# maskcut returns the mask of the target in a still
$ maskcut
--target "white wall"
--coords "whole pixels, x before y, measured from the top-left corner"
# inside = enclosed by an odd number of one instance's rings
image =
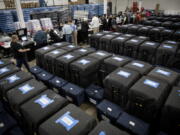
[[[4,9],[5,7],[3,0],[0,0],[0,9]]]
[[[54,0],[54,3],[53,0],[44,0],[46,1],[48,6],[52,6],[53,4],[56,5],[68,5],[68,0]]]
[[[176,11],[180,12],[180,0],[142,0],[142,6],[146,9],[155,9],[156,4],[158,4],[159,2],[160,6],[160,10],[171,11],[175,11],[176,13]],[[117,1],[117,11],[123,11],[125,10],[127,5],[128,5],[128,1],[131,3],[132,0],[118,0]],[[114,4],[113,5],[113,9],[115,6],[115,2],[116,0],[112,0]],[[129,5],[131,5],[130,3]]]

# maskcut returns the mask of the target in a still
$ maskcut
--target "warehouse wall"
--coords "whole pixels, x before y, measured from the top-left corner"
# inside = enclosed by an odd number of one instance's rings
[[[52,4],[57,5],[67,5],[68,4],[68,0],[54,0],[54,2],[53,4],[53,0],[44,0],[47,1],[47,5],[50,6],[54,5]]]
[[[156,4],[159,3],[160,3],[160,10],[171,11],[180,12],[180,0],[142,0],[142,6],[146,8],[147,9],[155,9]],[[117,11],[124,11],[127,5],[128,5],[131,5],[130,4],[130,2],[133,0],[121,0],[117,0],[117,7]],[[114,4],[113,5],[113,9],[115,6],[115,2],[116,0],[112,0]],[[128,1],[129,1],[129,4],[128,3]]]
[[[0,9],[4,9],[5,7],[3,0],[0,0]]]

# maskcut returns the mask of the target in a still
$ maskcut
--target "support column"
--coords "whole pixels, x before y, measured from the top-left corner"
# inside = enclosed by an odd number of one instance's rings
[[[23,13],[20,0],[15,0],[16,11],[18,16],[18,19],[20,23],[21,28],[25,28],[25,25]]]
[[[142,5],[142,0],[139,0],[139,10],[141,13]]]
[[[107,0],[104,0],[104,14],[107,14]]]

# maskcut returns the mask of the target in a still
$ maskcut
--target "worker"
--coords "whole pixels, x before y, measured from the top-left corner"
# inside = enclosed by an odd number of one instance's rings
[[[28,63],[26,59],[25,58],[25,53],[31,50],[29,48],[27,49],[23,49],[22,45],[18,43],[19,39],[17,35],[12,35],[12,40],[10,45],[12,50],[12,54],[13,52],[14,57],[16,60],[17,67],[21,68],[23,63],[24,65],[28,71],[30,71]]]
[[[72,36],[73,30],[70,24],[71,24],[71,22],[65,21],[65,23],[62,29],[63,33],[63,35],[65,35],[66,42],[72,43]]]
[[[36,42],[36,46],[37,48],[41,48],[42,46],[46,46],[48,42],[48,38],[47,34],[48,30],[44,31],[42,30],[40,30],[36,32],[34,36],[34,41]]]
[[[81,24],[81,30],[83,37],[82,41],[83,43],[87,43],[88,41],[88,31],[89,27],[88,22],[88,18],[84,18],[82,23]]]
[[[94,34],[99,32],[99,28],[100,24],[99,18],[95,15],[94,15],[90,24],[91,24],[91,29],[92,27],[93,31]]]
[[[72,39],[74,44],[77,45],[78,45],[77,40],[78,33],[77,30],[77,25],[74,23],[76,22],[70,21],[70,25],[71,25],[73,31],[72,32]]]

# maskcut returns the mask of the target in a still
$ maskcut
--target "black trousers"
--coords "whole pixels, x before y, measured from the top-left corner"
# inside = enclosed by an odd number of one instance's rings
[[[23,64],[24,64],[24,65],[29,72],[30,70],[29,66],[25,58],[16,58],[17,67],[21,68]]]

